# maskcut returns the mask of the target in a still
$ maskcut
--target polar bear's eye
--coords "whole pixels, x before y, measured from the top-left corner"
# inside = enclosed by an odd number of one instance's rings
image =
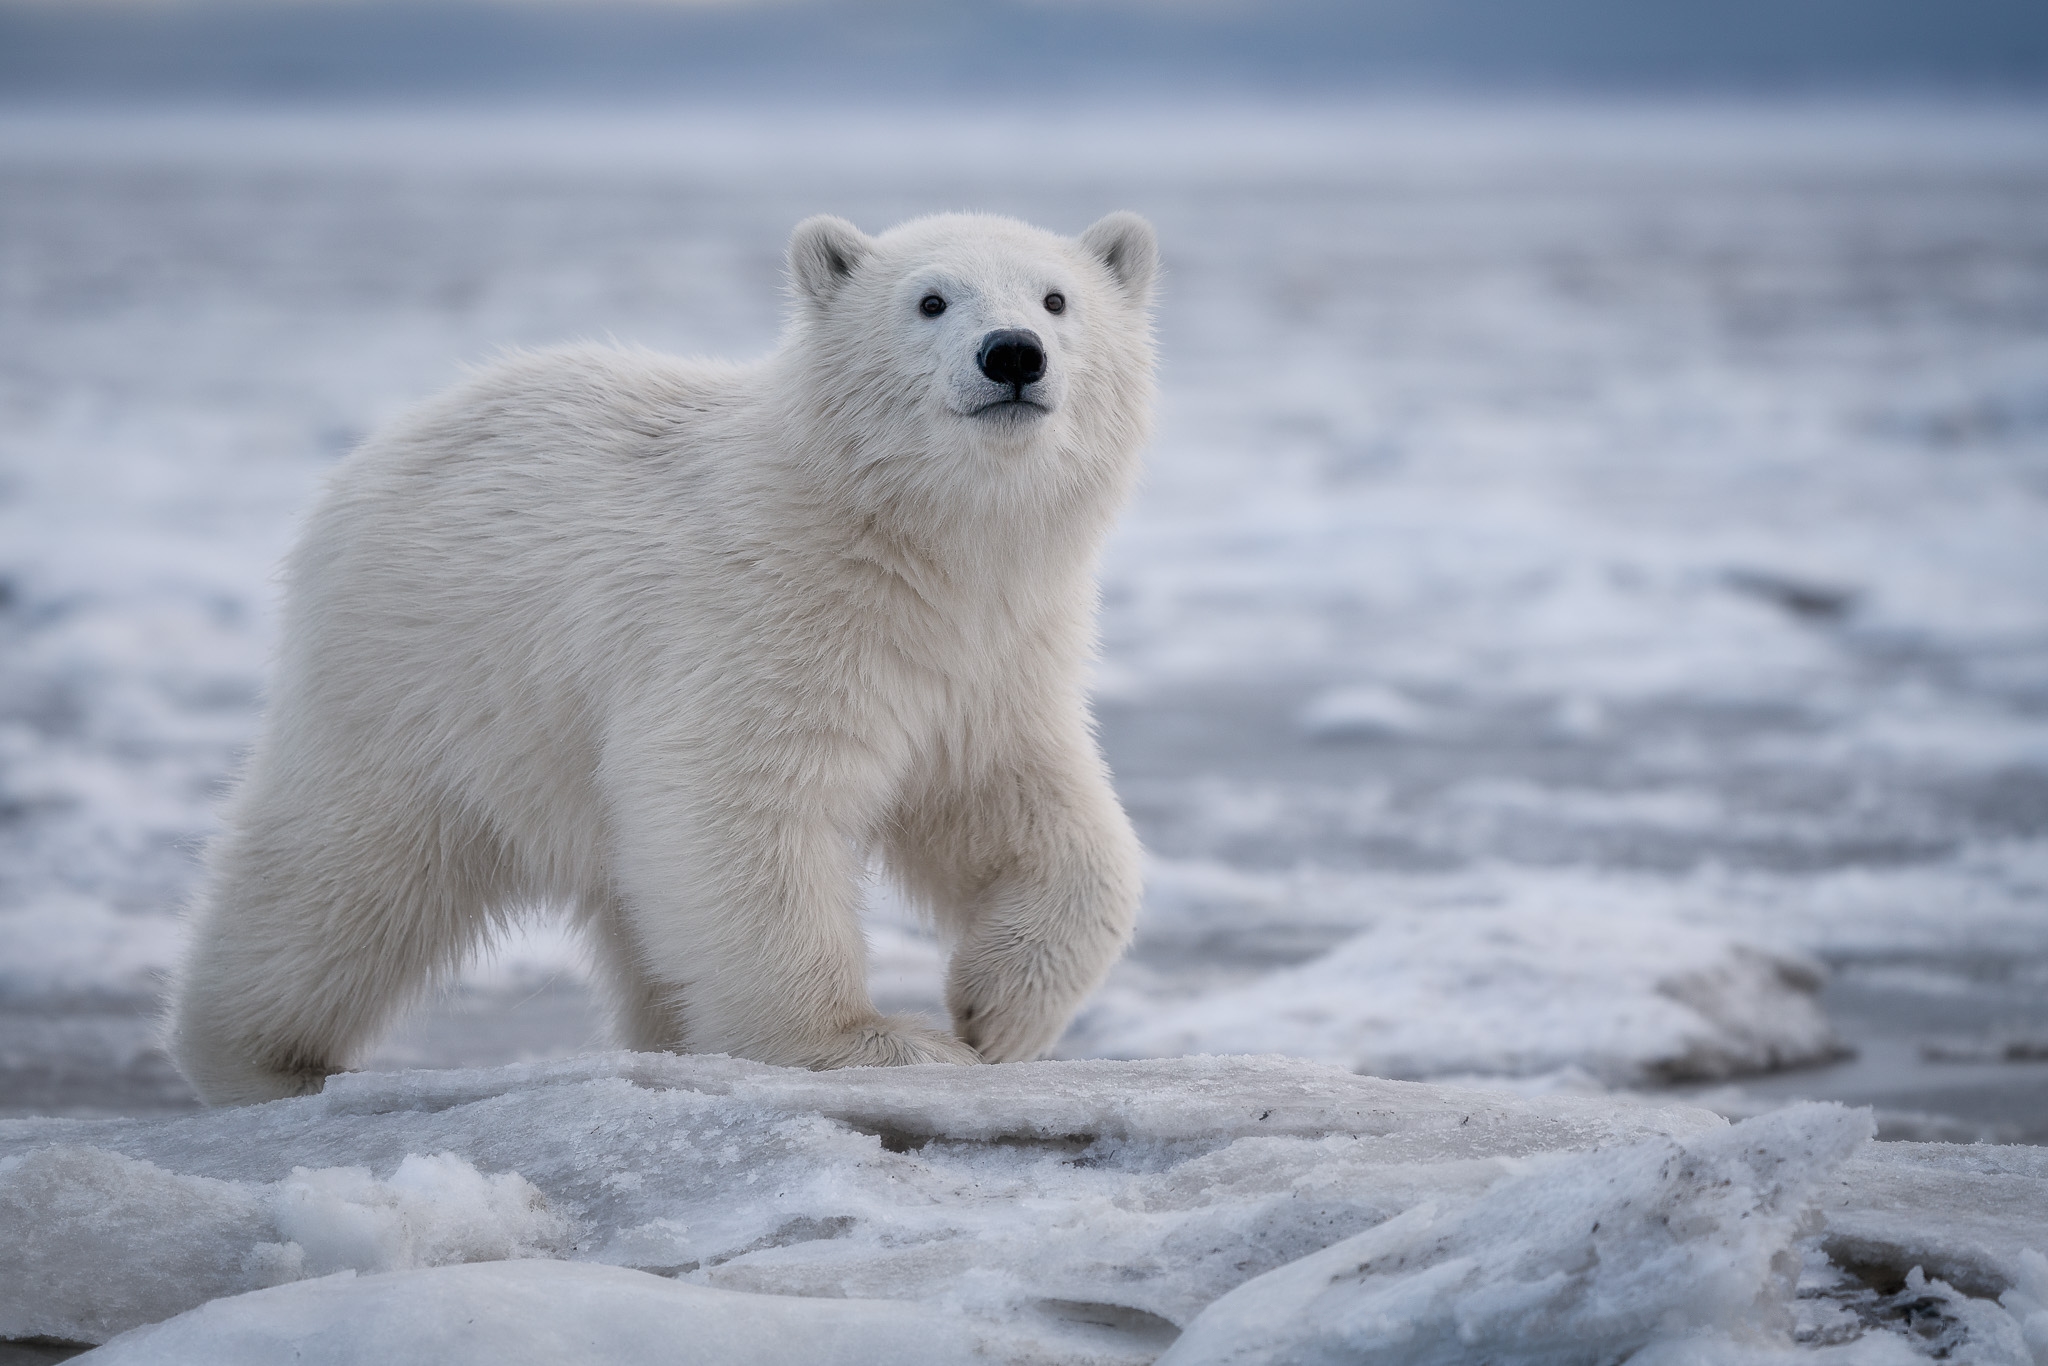
[[[1043,305],[1048,312],[1056,315],[1065,312],[1066,302],[1062,293],[1052,292],[1046,295],[1043,301]]]
[[[934,293],[925,295],[920,302],[920,310],[923,315],[929,317],[935,317],[940,315],[947,309],[947,303],[942,297]]]

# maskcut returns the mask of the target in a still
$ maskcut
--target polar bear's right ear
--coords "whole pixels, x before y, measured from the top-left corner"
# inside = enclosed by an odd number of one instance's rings
[[[832,215],[818,215],[805,220],[794,229],[788,250],[788,263],[791,275],[800,293],[812,302],[820,304],[827,302],[873,249],[873,241],[848,221]]]
[[[1081,245],[1102,262],[1129,296],[1140,305],[1148,302],[1158,269],[1158,249],[1155,231],[1146,219],[1129,211],[1112,212],[1084,230],[1079,239]]]

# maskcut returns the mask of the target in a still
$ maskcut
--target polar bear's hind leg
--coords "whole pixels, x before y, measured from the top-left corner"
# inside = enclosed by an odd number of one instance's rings
[[[367,820],[361,808],[289,811],[289,802],[264,808],[261,790],[248,792],[214,856],[208,899],[198,911],[170,1022],[170,1046],[182,1070],[209,1103],[246,1103],[320,1091],[326,1075],[346,1069],[398,1014],[436,982],[451,976],[488,933],[509,898],[507,850],[472,820],[446,810],[388,807],[385,819]]]

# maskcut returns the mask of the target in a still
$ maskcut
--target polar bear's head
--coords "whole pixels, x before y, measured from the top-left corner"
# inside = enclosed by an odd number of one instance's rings
[[[913,221],[872,238],[839,217],[817,216],[796,227],[788,260],[798,310],[791,342],[800,353],[811,401],[877,458],[912,447],[929,452],[1032,448],[1071,453],[1127,453],[1143,440],[1151,398],[1150,298],[1158,265],[1152,227],[1134,213],[1114,213],[1069,240],[1005,217],[948,214]]]

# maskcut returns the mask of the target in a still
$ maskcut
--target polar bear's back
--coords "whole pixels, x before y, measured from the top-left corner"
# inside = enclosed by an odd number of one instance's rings
[[[616,601],[615,576],[673,578],[720,524],[716,507],[737,451],[754,440],[748,369],[598,347],[516,354],[378,433],[339,468],[287,567],[294,617],[339,613],[344,626],[381,617],[380,630],[402,632],[413,623],[456,632],[538,623],[587,599]],[[551,630],[583,636],[596,619],[578,611],[571,620],[549,622]]]
[[[686,648],[686,607],[722,532],[732,469],[758,454],[750,370],[598,346],[514,355],[378,433],[340,467],[287,566],[290,592],[269,729],[294,728],[295,746],[422,759],[416,778],[471,792],[590,773],[604,739],[599,732],[622,676],[649,676],[645,652]]]

